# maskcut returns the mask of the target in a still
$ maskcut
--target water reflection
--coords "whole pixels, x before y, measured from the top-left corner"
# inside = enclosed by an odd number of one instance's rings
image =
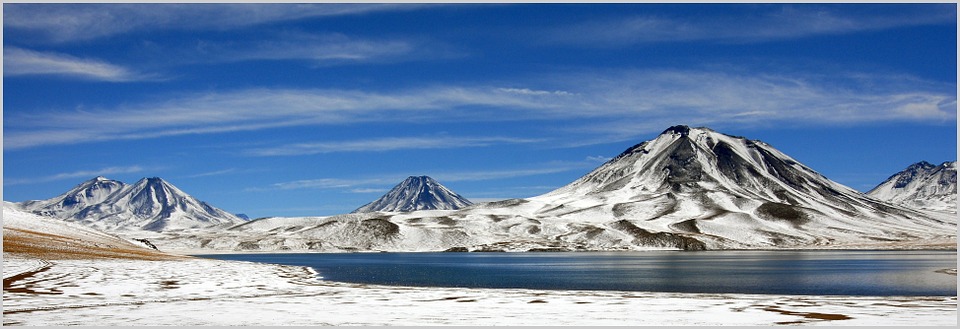
[[[508,253],[388,253],[211,255],[205,257],[308,266],[316,268],[325,279],[344,282],[423,286],[511,288],[579,290],[623,290],[640,291],[830,295],[956,295],[956,276],[935,272],[942,269],[956,268],[956,251],[719,251],[697,252],[655,251],[649,252]]]

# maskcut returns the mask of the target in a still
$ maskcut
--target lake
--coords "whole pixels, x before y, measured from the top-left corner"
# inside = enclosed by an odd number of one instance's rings
[[[641,252],[479,253],[307,253],[198,255],[199,257],[304,266],[315,268],[325,280],[354,283],[413,286],[491,288],[520,288],[562,290],[608,290],[707,293],[737,293],[794,295],[957,296],[957,276],[936,272],[956,268],[957,251],[648,251]]]

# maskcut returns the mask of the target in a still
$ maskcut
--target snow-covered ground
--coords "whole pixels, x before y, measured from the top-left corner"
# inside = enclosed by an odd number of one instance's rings
[[[87,259],[53,260],[44,268],[37,270],[38,260],[4,254],[3,325],[95,325],[99,326],[184,325],[765,325],[788,324],[833,325],[957,325],[957,297],[875,297],[657,293],[639,292],[394,287],[337,283],[317,279],[318,274],[304,267],[199,259],[155,261],[124,259]],[[27,271],[22,275],[13,275],[15,271]],[[8,274],[17,279],[8,282]]]
[[[658,293],[642,292],[397,287],[339,283],[322,280],[309,268],[303,267],[191,258],[161,253],[102,232],[4,207],[3,302],[3,325],[94,325],[98,326],[197,325],[759,325],[790,324],[865,325],[957,325],[957,297],[873,297]],[[957,275],[955,269],[942,275]]]

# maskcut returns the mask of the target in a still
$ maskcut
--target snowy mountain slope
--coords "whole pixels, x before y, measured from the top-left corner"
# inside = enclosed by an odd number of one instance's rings
[[[918,209],[947,212],[957,214],[957,177],[956,162],[945,162],[938,166],[922,161],[909,166],[901,172],[895,174],[871,190],[867,194],[877,199]]]
[[[236,216],[196,199],[160,178],[144,178],[132,185],[128,185],[101,177],[97,177],[81,184],[67,192],[51,199],[45,200],[24,202],[19,205],[22,209],[38,214],[83,224],[98,229],[111,231],[120,230],[137,230],[158,231],[216,226],[230,226],[245,222]]]
[[[108,179],[102,176],[83,182],[65,193],[51,199],[27,201],[19,204],[22,208],[34,211],[39,214],[52,217],[61,218],[67,218],[76,215],[82,211],[87,207],[105,202],[112,195],[128,186],[122,182]]]
[[[402,182],[394,187],[387,193],[376,200],[353,211],[352,213],[359,213],[380,211],[381,212],[407,212],[419,210],[458,209],[471,205],[472,203],[428,176],[410,176]]]
[[[167,259],[176,257],[143,247],[134,242],[81,225],[23,211],[15,204],[4,202],[3,211],[3,245],[4,253],[12,253],[48,259],[77,258],[114,258]]]
[[[647,231],[676,233],[702,240],[731,240],[756,245],[791,245],[815,243],[830,243],[835,239],[860,238],[888,239],[926,236],[930,230],[948,232],[955,230],[955,220],[951,223],[941,218],[931,218],[917,211],[880,202],[830,180],[763,142],[718,133],[709,129],[678,126],[667,129],[655,139],[636,145],[577,181],[545,195],[529,199],[553,205],[574,205],[573,209],[595,208],[596,217],[624,219]],[[575,213],[550,210],[560,216],[569,217]]]
[[[873,248],[956,247],[956,216],[923,212],[880,201],[830,180],[765,143],[717,133],[708,128],[671,127],[652,140],[638,144],[579,179],[552,192],[537,197],[482,203],[456,210],[425,210],[402,213],[381,212],[322,217],[288,218],[267,218],[236,226],[223,233],[175,233],[164,236],[162,242],[174,248],[198,248],[197,237],[207,241],[203,248],[238,250],[296,250],[309,249],[325,251],[366,250],[411,251],[455,250],[588,250],[814,248],[861,246]]]

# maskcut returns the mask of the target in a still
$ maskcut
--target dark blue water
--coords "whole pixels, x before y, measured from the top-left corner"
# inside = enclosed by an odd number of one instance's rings
[[[354,283],[414,286],[498,288],[520,288],[566,290],[604,290],[717,293],[797,294],[802,295],[865,295],[880,296],[957,295],[957,276],[935,272],[939,270],[956,268],[957,256],[956,251],[715,251],[701,252],[654,251],[648,252],[488,253],[341,253],[200,255],[209,258],[305,266],[315,268],[325,280]]]

